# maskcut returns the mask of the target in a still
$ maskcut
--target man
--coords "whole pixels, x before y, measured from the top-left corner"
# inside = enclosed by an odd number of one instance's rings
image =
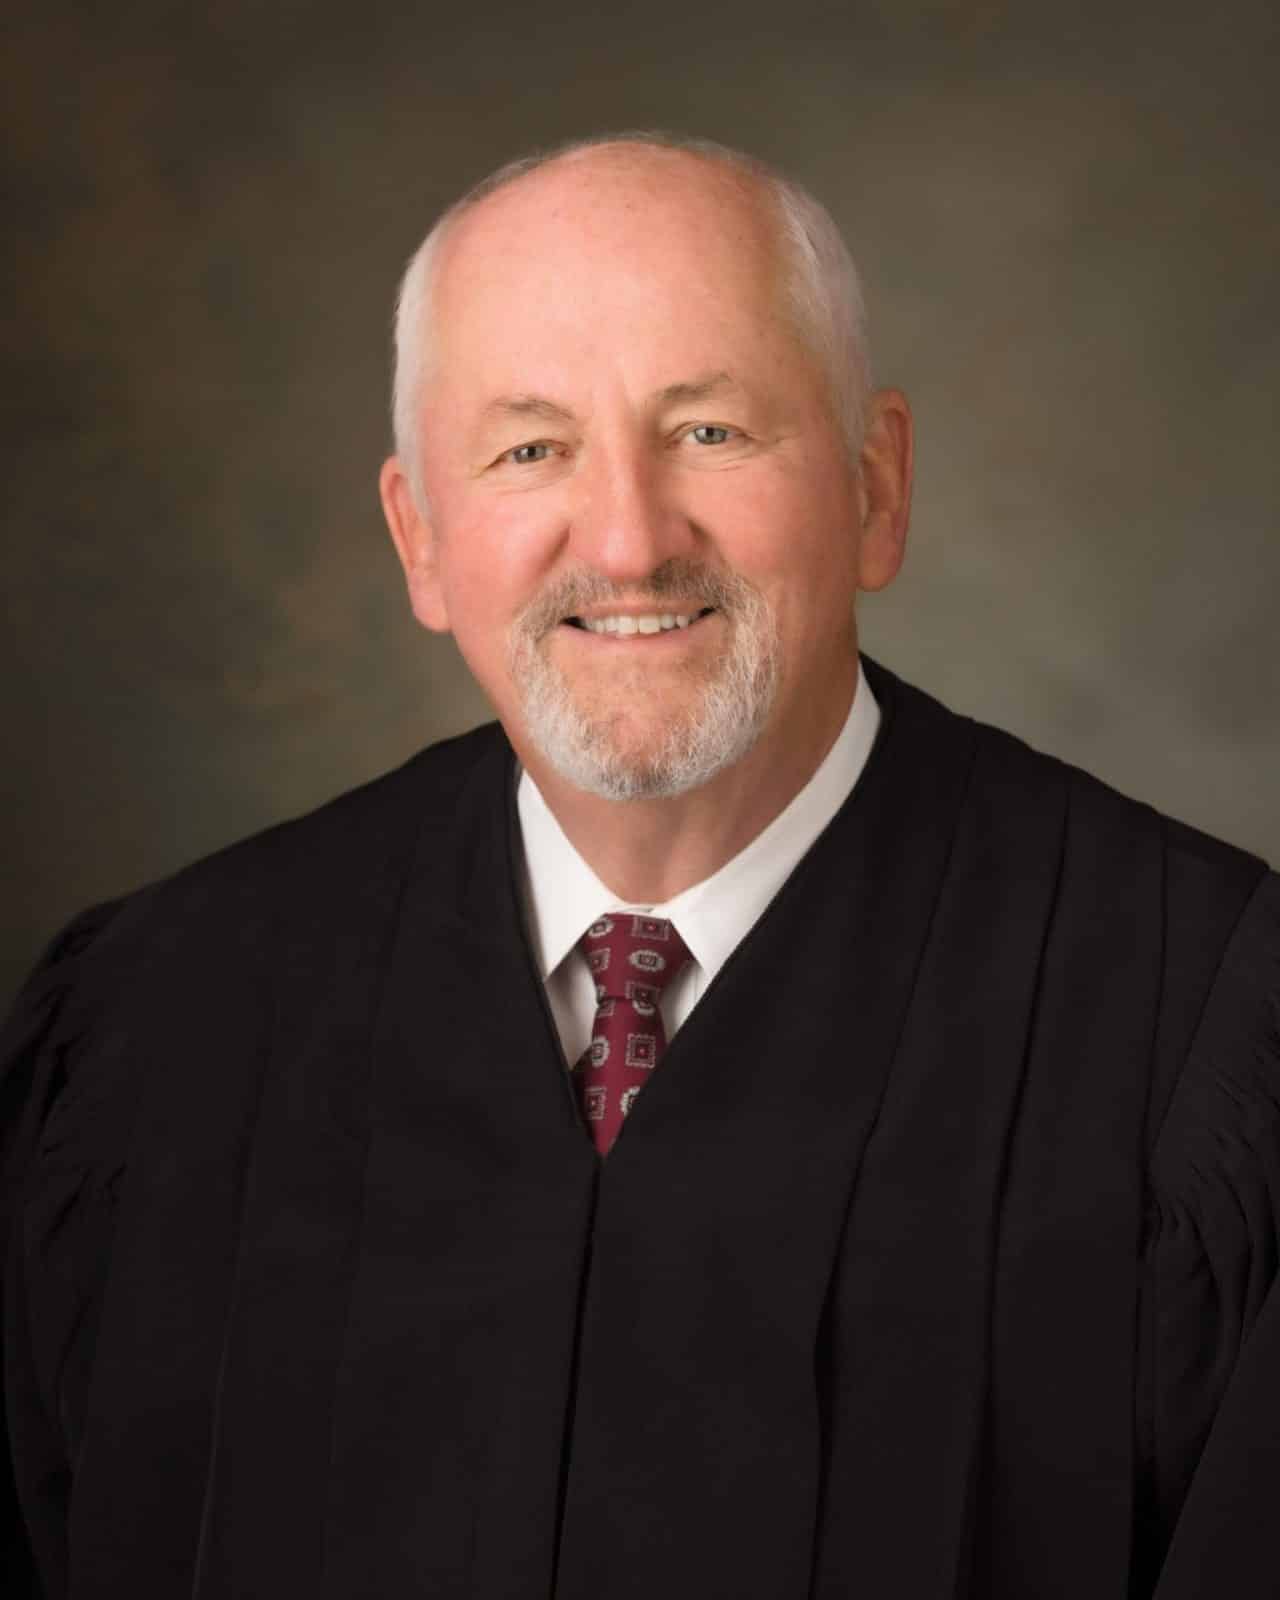
[[[1263,1597],[1278,1586],[1267,1515],[1280,1458],[1280,1304],[1275,1279],[1280,1198],[1280,886],[1262,865],[942,707],[857,654],[854,596],[890,582],[901,560],[911,485],[911,416],[902,394],[869,390],[856,278],[825,212],[751,159],[714,147],[629,135],[508,167],[442,218],[405,275],[397,331],[396,450],[381,495],[419,621],[452,632],[501,722],[432,749],[368,787],[75,922],[32,978],[6,1040],[10,1238],[6,1301],[8,1418],[22,1538],[47,1596],[728,1597]]]

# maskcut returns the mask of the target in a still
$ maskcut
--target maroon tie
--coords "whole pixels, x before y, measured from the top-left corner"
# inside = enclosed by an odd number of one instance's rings
[[[580,1105],[598,1153],[606,1155],[637,1095],[662,1056],[667,1042],[659,1004],[663,991],[691,956],[672,924],[665,919],[613,911],[593,924],[579,942],[596,984],[597,1006],[591,1043],[574,1070]]]

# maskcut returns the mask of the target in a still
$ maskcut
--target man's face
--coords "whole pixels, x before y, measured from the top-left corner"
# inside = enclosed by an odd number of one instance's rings
[[[602,150],[546,168],[492,196],[458,221],[437,262],[433,345],[420,408],[420,462],[429,514],[398,540],[421,621],[450,631],[535,778],[549,766],[580,786],[617,797],[675,791],[738,759],[754,742],[779,759],[820,720],[837,726],[856,668],[853,599],[858,582],[859,488],[819,361],[798,336],[784,309],[772,221],[745,184],[704,163],[663,152]]]

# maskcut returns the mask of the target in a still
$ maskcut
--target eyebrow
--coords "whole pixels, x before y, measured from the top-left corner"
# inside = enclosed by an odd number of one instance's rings
[[[572,411],[548,398],[534,393],[518,393],[495,398],[484,406],[481,414],[485,419],[506,417],[527,418],[559,422],[571,422],[576,420]],[[663,406],[700,401],[726,391],[740,389],[740,385],[726,369],[705,374],[691,380],[675,382],[658,391],[655,397]]]
[[[533,394],[516,394],[496,398],[485,405],[482,412],[483,417],[529,417],[553,421],[573,421],[573,415],[569,410],[544,397]]]
[[[718,370],[689,381],[672,383],[660,391],[657,397],[664,404],[686,403],[703,400],[728,390],[736,390],[742,387],[727,370]]]

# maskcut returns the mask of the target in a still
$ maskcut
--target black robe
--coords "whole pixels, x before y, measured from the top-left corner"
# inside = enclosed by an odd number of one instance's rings
[[[939,705],[868,663],[885,724],[860,783],[682,1027],[603,1164],[583,1131],[518,904],[512,752],[494,727],[433,747],[387,777],[75,921],[30,981],[5,1035],[7,1424],[15,1464],[8,1597],[25,1593],[23,1544],[50,1600],[547,1600],[847,1600],[1263,1599],[1280,1593],[1280,1290],[1280,880],[1249,858]]]

